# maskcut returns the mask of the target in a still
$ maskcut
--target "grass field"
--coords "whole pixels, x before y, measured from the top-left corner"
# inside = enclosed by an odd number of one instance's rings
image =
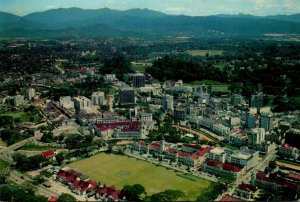
[[[147,70],[145,69],[149,66],[136,65],[133,65],[132,68],[132,70],[137,71],[143,72]]]
[[[207,55],[208,53],[208,56],[213,56],[222,55],[223,53],[223,51],[221,50],[187,50],[186,53],[192,56],[199,56],[203,57]]]
[[[0,161],[0,172],[9,166],[9,165],[5,160],[4,162],[1,158]]]
[[[203,80],[201,81],[194,81],[188,84],[189,85],[193,87],[197,87],[203,85],[201,84],[211,85],[212,87],[212,91],[215,92],[227,92],[229,91],[228,87],[230,86],[228,85],[217,81],[209,80]]]
[[[0,114],[0,118],[2,116],[10,116],[14,118],[14,120],[19,119],[20,119],[21,122],[30,122],[30,117],[33,117],[33,121],[34,123],[38,123],[41,122],[42,118],[38,116],[29,114],[24,112],[5,112]]]
[[[68,166],[86,174],[92,179],[98,182],[104,183],[107,185],[114,185],[118,188],[122,188],[124,185],[140,183],[144,186],[148,195],[170,189],[183,191],[186,196],[180,200],[196,200],[197,196],[204,193],[212,184],[212,182],[179,172],[159,166],[127,156],[121,156],[101,153],[86,159],[77,161],[70,164]]]

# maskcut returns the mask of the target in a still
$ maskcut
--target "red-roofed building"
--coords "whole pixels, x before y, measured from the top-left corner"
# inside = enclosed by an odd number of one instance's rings
[[[96,124],[95,127],[96,133],[97,133],[105,138],[109,138],[109,137],[113,136],[116,138],[142,138],[142,136],[141,123],[138,121],[130,121],[126,122],[118,122],[110,123]]]
[[[254,198],[257,194],[258,193],[258,189],[256,187],[249,184],[240,184],[236,190],[235,191],[234,195],[239,196],[237,197],[243,198],[247,200],[251,200],[254,199]]]
[[[299,157],[299,150],[295,147],[293,147],[288,144],[284,144],[279,147],[278,154],[283,157],[291,159],[298,159]]]
[[[229,195],[227,194],[224,196],[223,197],[220,201],[244,201],[240,199]]]
[[[285,188],[292,189],[290,190],[298,191],[300,187],[300,185],[297,183],[293,181],[277,176],[277,174],[275,173],[268,175],[263,172],[258,172],[253,180],[253,181],[255,185],[256,186],[260,188],[275,191]]]
[[[300,175],[292,173],[289,173],[287,177],[288,178],[294,181],[299,182],[300,182]]]
[[[202,169],[202,170],[211,174],[218,176],[226,176],[230,175],[236,179],[244,175],[245,171],[245,168],[240,167],[229,163],[224,163],[214,160],[208,160],[203,164]]]
[[[57,152],[53,150],[48,150],[41,153],[41,154],[45,159],[46,157],[46,159],[55,157],[57,154]]]
[[[56,202],[58,199],[58,197],[54,196],[50,196],[52,197],[49,197],[48,201],[51,202]]]
[[[113,186],[109,186],[111,187],[101,187],[96,190],[96,198],[104,201],[110,200],[114,201],[118,201],[120,192],[120,190],[118,190]]]

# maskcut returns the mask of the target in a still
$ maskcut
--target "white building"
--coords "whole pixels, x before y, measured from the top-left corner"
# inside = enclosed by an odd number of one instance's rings
[[[24,96],[21,95],[17,95],[13,97],[13,102],[15,106],[18,106],[24,104]]]
[[[173,112],[174,108],[174,99],[172,95],[165,95],[163,99],[162,104],[164,110],[172,110]]]
[[[104,92],[93,92],[91,97],[92,101],[93,106],[94,105],[98,105],[96,106],[101,105],[105,105],[106,103],[105,96]]]
[[[91,108],[92,106],[92,104],[91,100],[83,96],[77,96],[79,97],[74,97],[74,103],[75,109],[80,110],[86,109],[87,108]]]
[[[63,108],[70,109],[74,109],[74,102],[70,96],[62,96],[64,97],[60,97],[59,103],[60,101],[60,106]]]
[[[27,92],[27,99],[29,100],[33,100],[31,99],[35,97],[35,89],[33,88],[29,88]]]
[[[247,134],[248,136],[248,145],[252,146],[260,144],[264,142],[265,140],[265,129],[263,128],[254,128]]]
[[[220,123],[217,123],[212,125],[212,130],[216,133],[222,136],[229,135],[230,133],[230,128],[225,126],[224,125]]]

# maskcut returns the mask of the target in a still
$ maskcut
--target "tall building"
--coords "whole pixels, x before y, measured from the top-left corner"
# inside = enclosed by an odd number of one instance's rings
[[[260,128],[264,128],[267,132],[268,131],[272,130],[273,126],[273,115],[268,113],[264,113],[260,114]]]
[[[79,97],[74,97],[74,105],[77,110],[82,110],[87,108],[91,108],[92,107],[92,103],[91,100],[83,96],[77,96]]]
[[[24,104],[24,96],[21,95],[17,95],[13,97],[13,102],[15,106],[18,106]]]
[[[253,146],[263,143],[265,140],[265,129],[263,128],[254,128],[247,134],[248,136],[248,145],[253,147]]]
[[[70,96],[62,96],[64,97],[60,97],[59,103],[60,101],[60,106],[67,109],[74,109],[74,102]]]
[[[131,105],[135,104],[135,90],[132,88],[124,88],[120,90],[119,95],[119,101],[120,105]]]
[[[91,97],[92,101],[92,104],[95,105],[102,105],[106,104],[105,100],[105,96],[104,92],[93,92]]]
[[[174,103],[173,96],[171,95],[165,95],[163,98],[162,105],[164,110],[172,110],[173,112],[174,108]]]
[[[253,113],[249,112],[246,114],[246,128],[251,129],[251,128],[255,128],[256,127],[257,115]]]
[[[236,94],[232,95],[231,99],[231,103],[233,106],[237,106],[242,104],[243,102],[243,97],[239,94]]]
[[[253,107],[259,108],[263,107],[263,93],[261,92],[256,95],[251,95],[250,106]]]
[[[27,98],[28,100],[32,100],[33,97],[34,99],[35,93],[35,89],[33,88],[29,88],[27,92]]]
[[[141,73],[137,73],[133,75],[132,84],[133,87],[136,88],[145,87],[145,75]]]
[[[181,107],[177,107],[174,111],[174,118],[178,120],[185,120],[186,115],[186,111],[185,108]]]

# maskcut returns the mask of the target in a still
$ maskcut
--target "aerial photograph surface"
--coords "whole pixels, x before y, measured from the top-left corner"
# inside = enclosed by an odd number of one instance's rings
[[[0,0],[0,201],[19,202],[65,202],[88,201],[124,202],[141,201],[153,202],[170,201],[300,201],[300,0],[25,0]]]

